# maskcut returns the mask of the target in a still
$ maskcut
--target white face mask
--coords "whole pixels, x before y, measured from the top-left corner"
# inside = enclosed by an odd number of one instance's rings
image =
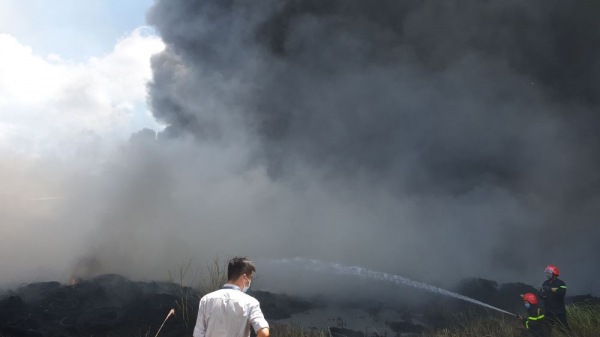
[[[249,279],[248,278],[245,274],[244,276],[248,279],[248,286],[245,286],[242,291],[245,293],[249,290],[251,284],[251,280]],[[244,283],[245,285],[245,282]]]

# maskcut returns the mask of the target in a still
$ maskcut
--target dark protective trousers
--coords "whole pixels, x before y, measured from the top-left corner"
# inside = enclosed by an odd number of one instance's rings
[[[541,322],[541,324],[537,324],[531,325],[529,329],[523,331],[522,336],[529,337],[550,337],[551,335],[550,327],[545,323],[547,322]]]
[[[571,331],[570,327],[569,327],[567,319],[566,314],[557,314],[549,312],[547,313],[546,314],[546,319],[548,324],[552,330],[556,330],[565,333],[570,333]]]
[[[522,336],[527,337],[550,337],[551,335],[550,328],[547,326],[541,326],[534,329],[524,330],[522,334]]]

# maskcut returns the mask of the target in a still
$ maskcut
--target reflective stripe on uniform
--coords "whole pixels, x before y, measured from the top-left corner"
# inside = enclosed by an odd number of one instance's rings
[[[526,328],[529,329],[529,325],[528,324],[530,320],[535,321],[543,319],[545,316],[546,315],[541,315],[537,317],[528,317],[526,323]]]

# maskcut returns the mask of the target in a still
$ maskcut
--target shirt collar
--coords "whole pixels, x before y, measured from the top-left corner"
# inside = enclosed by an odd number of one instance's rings
[[[226,283],[228,284],[226,284],[221,288],[224,289],[228,289],[237,290],[241,291],[241,288],[238,286],[234,284]]]

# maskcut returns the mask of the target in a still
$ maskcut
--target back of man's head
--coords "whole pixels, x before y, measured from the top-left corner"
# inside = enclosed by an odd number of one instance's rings
[[[228,281],[235,281],[245,274],[249,276],[256,271],[256,267],[252,261],[244,257],[234,257],[229,261],[228,266]]]

